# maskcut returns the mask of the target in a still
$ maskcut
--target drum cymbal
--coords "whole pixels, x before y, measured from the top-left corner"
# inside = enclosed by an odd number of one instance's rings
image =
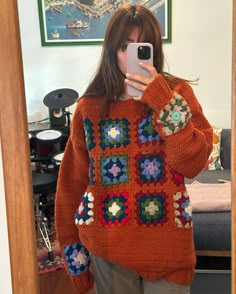
[[[43,101],[45,105],[51,109],[57,109],[64,108],[70,106],[75,103],[79,96],[79,95],[75,90],[67,88],[61,88],[63,89],[58,89],[53,91],[49,93],[45,96]]]

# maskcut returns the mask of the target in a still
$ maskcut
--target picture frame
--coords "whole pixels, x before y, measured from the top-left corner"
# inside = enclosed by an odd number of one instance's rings
[[[38,0],[39,20],[42,46],[60,46],[83,45],[95,45],[102,44],[104,37],[106,27],[113,13],[121,3],[130,2],[125,0],[115,0],[107,1],[103,0],[99,1],[89,0]],[[163,42],[171,43],[171,9],[172,5],[171,0],[146,0],[144,5],[152,11],[157,18],[162,28]],[[143,0],[139,0],[137,1],[132,1],[133,4],[143,2]]]

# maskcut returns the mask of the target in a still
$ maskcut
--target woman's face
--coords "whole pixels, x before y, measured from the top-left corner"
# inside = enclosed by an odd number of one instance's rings
[[[117,59],[119,68],[121,72],[125,75],[126,75],[127,71],[127,46],[129,43],[133,43],[142,42],[139,37],[139,33],[138,29],[135,29],[127,40],[124,49],[122,48],[118,50],[117,55]]]

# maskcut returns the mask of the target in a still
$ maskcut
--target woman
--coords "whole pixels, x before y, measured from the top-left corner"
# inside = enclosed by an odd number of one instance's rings
[[[98,294],[149,294],[190,293],[190,285],[194,275],[195,259],[191,211],[191,206],[184,182],[184,177],[192,178],[202,170],[211,151],[212,143],[212,128],[205,117],[188,81],[163,72],[163,58],[161,31],[156,19],[147,8],[137,5],[124,5],[115,12],[108,25],[105,36],[100,64],[94,77],[83,96],[79,101],[71,125],[71,134],[67,144],[59,174],[56,201],[56,211],[55,215],[57,236],[66,261],[66,268],[78,293],[86,293],[93,285],[94,277]],[[148,78],[126,72],[127,45],[132,42],[148,42],[153,45],[154,55],[154,65],[139,64],[150,73]],[[139,90],[143,93],[140,97],[131,97],[127,92],[127,85]]]

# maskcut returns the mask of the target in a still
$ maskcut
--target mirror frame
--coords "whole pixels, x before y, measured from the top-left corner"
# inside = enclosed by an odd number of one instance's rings
[[[20,39],[17,0],[2,0],[0,14],[0,26],[1,30],[0,55],[0,107],[1,111],[0,120],[0,142],[2,149],[3,172],[4,180],[6,204],[10,257],[12,288],[12,293],[23,294],[28,293],[30,288],[30,294],[39,294],[39,283],[37,265],[36,242],[34,223],[31,170],[30,166],[28,129],[23,74],[23,69]],[[235,172],[236,162],[236,117],[235,113],[236,109],[236,43],[235,39],[236,29],[236,0],[233,0],[233,41],[232,78],[232,135],[231,144],[232,162],[231,167],[232,195],[236,195],[236,176]],[[236,294],[236,256],[235,252],[236,244],[236,199],[232,196],[232,247],[231,251],[232,257],[232,294]],[[11,14],[11,22],[9,22],[9,15]]]
[[[2,151],[3,173],[5,192],[10,258],[12,293],[23,294],[28,293],[39,294],[39,285],[36,248],[36,236],[34,222],[34,212],[32,186],[32,177],[30,164],[28,130],[23,74],[23,69],[19,27],[17,0],[2,0],[1,4],[0,17],[1,38],[0,47],[0,107],[1,111],[0,120],[0,142]],[[9,23],[9,15],[11,15],[11,20]]]
[[[233,0],[233,19],[232,42],[232,97],[231,120],[231,202],[232,200],[231,209],[231,257],[232,255],[231,263],[232,267],[231,272],[231,282],[232,288],[231,293],[236,294],[236,251],[235,253],[236,247],[236,112],[236,55],[236,0]]]

